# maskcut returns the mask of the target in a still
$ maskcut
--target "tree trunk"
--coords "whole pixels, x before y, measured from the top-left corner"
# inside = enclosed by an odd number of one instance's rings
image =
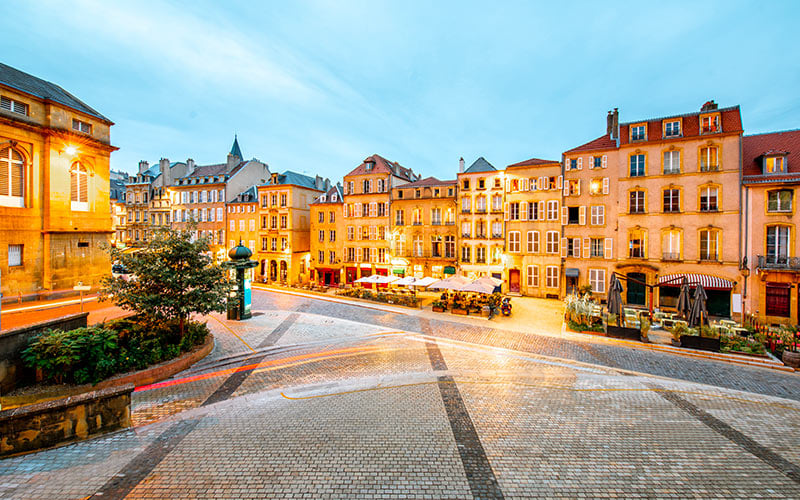
[[[184,336],[185,324],[185,319],[184,315],[181,315],[179,321],[179,325],[180,337],[182,340]]]

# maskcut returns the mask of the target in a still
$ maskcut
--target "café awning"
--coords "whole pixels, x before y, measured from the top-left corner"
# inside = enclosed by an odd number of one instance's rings
[[[709,275],[697,273],[680,273],[676,274],[670,274],[658,277],[658,286],[669,286],[680,287],[683,277],[687,277],[686,278],[690,287],[694,287],[700,284],[706,289],[719,290],[728,290],[732,289],[735,283],[730,280]]]

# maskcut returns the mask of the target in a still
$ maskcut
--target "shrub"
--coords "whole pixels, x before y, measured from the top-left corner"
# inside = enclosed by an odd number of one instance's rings
[[[675,341],[680,340],[681,335],[690,335],[690,329],[685,325],[681,323],[673,325],[671,332],[672,336]]]
[[[649,320],[643,317],[640,321],[640,329],[642,337],[647,338],[648,338],[648,334],[651,328],[651,324]]]
[[[59,383],[67,382],[80,384],[99,381],[116,371],[116,355],[119,348],[117,335],[114,331],[101,327],[87,327],[68,331],[58,330],[48,330],[33,338],[22,354],[23,360],[28,367],[40,370],[44,381]]]

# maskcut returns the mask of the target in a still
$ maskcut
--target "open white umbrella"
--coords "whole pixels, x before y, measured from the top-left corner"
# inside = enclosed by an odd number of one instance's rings
[[[438,281],[440,281],[435,278],[429,277],[424,277],[415,281],[412,285],[416,287],[427,287],[434,283]]]
[[[495,286],[487,282],[481,282],[480,280],[476,280],[476,281],[465,285],[457,290],[463,292],[474,292],[484,294],[491,294],[494,292]]]
[[[372,283],[375,281],[372,281],[374,275],[370,275],[370,276],[363,277],[356,280],[353,282],[360,283]]]
[[[493,277],[485,276],[487,277],[482,277],[477,279],[472,283],[484,283],[489,284],[495,287],[502,285],[503,281],[499,279]]]
[[[373,275],[373,281],[371,282],[378,284],[386,284],[393,283],[399,280],[399,278],[392,276]]]
[[[429,289],[459,290],[464,286],[471,283],[469,279],[459,275],[455,275],[450,277],[436,282],[428,286]]]
[[[398,285],[398,286],[402,285],[406,286],[411,285],[416,285],[418,280],[414,277],[412,276],[408,276],[403,278],[402,278],[392,283],[394,285]]]

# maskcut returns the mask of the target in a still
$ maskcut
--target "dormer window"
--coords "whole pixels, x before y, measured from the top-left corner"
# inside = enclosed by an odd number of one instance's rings
[[[787,173],[786,157],[781,155],[782,156],[766,156],[764,159],[764,174],[783,174]]]
[[[370,171],[374,168],[374,164],[375,165],[373,161],[366,161],[365,164],[365,169],[366,171]]]
[[[664,138],[674,137],[678,137],[681,135],[680,124],[680,120],[673,120],[669,121],[664,121]]]
[[[633,143],[633,141],[642,141],[646,140],[646,129],[645,124],[640,124],[638,125],[632,125],[630,128],[630,139]]]
[[[336,194],[332,194],[331,199],[332,202],[336,202],[337,200],[337,196]]]
[[[721,131],[720,124],[720,116],[717,112],[716,114],[704,115],[700,115],[700,133],[703,134],[712,133],[716,133]]]
[[[415,196],[416,198],[420,198],[421,196],[421,191],[420,189],[416,189],[415,192]]]

